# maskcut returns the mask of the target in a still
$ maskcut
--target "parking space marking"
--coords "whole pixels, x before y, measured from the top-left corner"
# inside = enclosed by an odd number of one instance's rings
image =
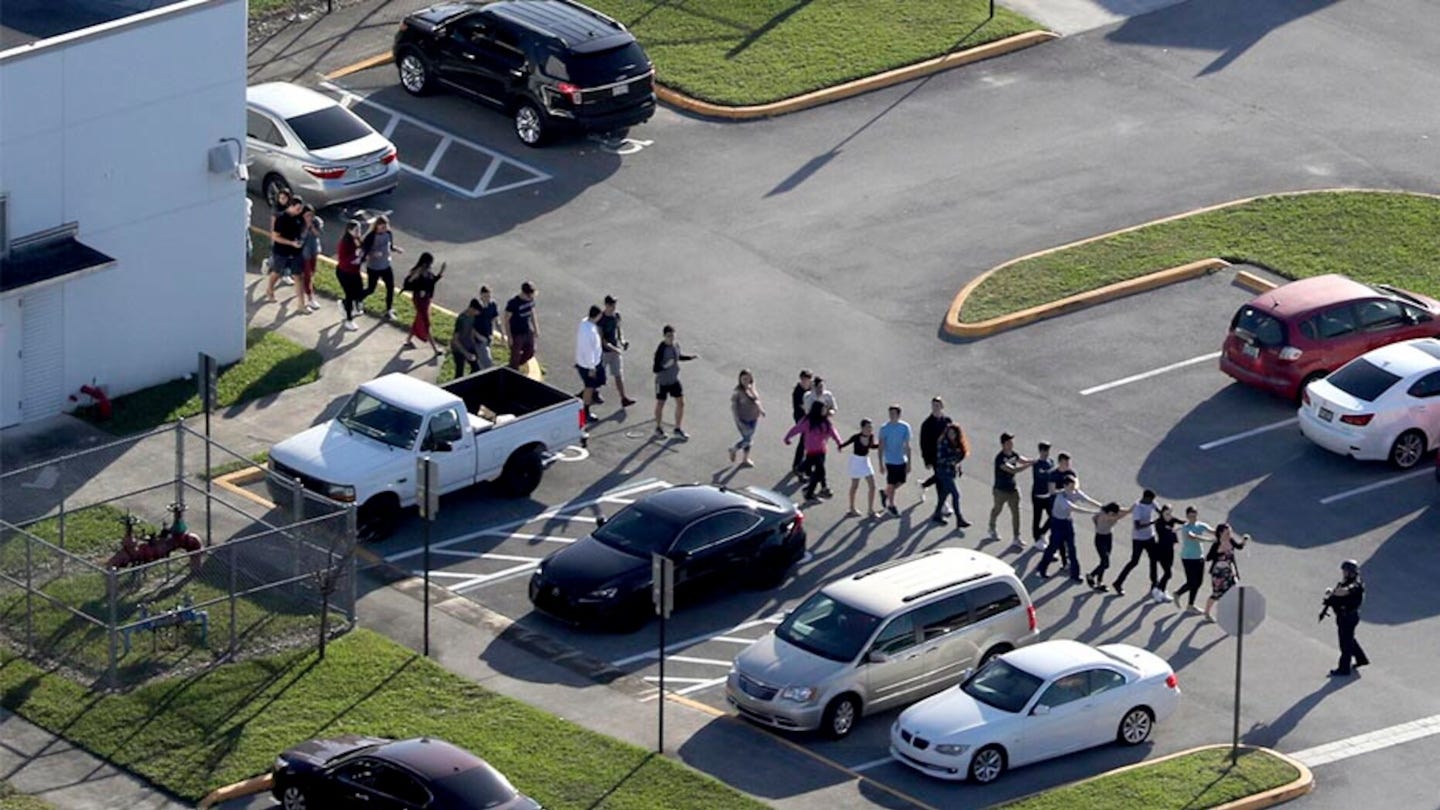
[[[778,624],[784,619],[779,614],[749,621],[712,633],[702,634],[667,645],[664,651],[667,655],[667,660],[673,660],[668,655],[671,651],[690,647],[721,636],[766,624]],[[657,649],[653,649],[610,662],[611,667],[620,668],[642,661],[651,660],[658,660],[661,652]],[[744,643],[752,643],[753,639]]]
[[[1221,352],[1217,351],[1130,376],[1082,390],[1078,395],[1087,396],[1147,379],[1175,370],[1219,358]]]
[[[532,561],[492,574],[476,576],[474,580],[450,588],[452,592],[461,593],[470,589],[502,580],[529,573],[537,567],[540,562],[539,558]]]
[[[1428,468],[1415,470],[1382,481],[1376,482],[1319,499],[1319,504],[1327,505],[1353,496],[1366,493],[1415,478],[1432,474],[1432,470]]]
[[[857,772],[862,772],[877,767],[891,763],[895,761],[893,757],[887,755],[886,757],[874,760],[864,763],[858,765],[850,766],[850,770]]]
[[[677,690],[666,690],[669,695],[685,696],[723,684],[727,681],[728,676],[708,679],[682,678],[667,675],[666,682],[691,682],[691,685]],[[640,702],[650,702],[659,698],[661,692],[657,691],[640,699]],[[652,683],[657,683],[659,679],[654,676],[645,676],[645,680]]]
[[[1298,417],[1294,417],[1274,423],[1259,427],[1230,436],[1204,443],[1198,446],[1200,450],[1206,451],[1270,431],[1298,424]]]
[[[688,663],[709,665],[729,667],[732,662],[724,660],[672,655],[667,657],[667,661],[683,663]]]
[[[322,81],[318,86],[340,97],[338,102],[348,110],[360,104],[389,116],[381,131],[386,138],[391,138],[401,121],[439,137],[440,141],[433,149],[423,164],[409,162],[405,154],[400,155],[400,165],[403,170],[454,193],[472,199],[477,199],[553,179],[549,173],[484,146],[444,130],[415,117],[355,93],[329,81]],[[465,188],[435,175],[442,157],[454,146],[464,147],[490,160],[481,178],[473,188]],[[492,185],[500,169],[506,167],[525,175],[520,179],[498,186]]]
[[[1311,768],[1435,735],[1440,734],[1440,714],[1427,717],[1309,748],[1288,755]]]

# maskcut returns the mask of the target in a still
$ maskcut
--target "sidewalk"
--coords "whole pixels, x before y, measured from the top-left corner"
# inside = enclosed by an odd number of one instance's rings
[[[186,806],[172,800],[146,783],[5,710],[0,709],[0,771],[0,776],[22,793],[36,796],[63,810],[109,810],[113,808],[132,810],[177,810]]]

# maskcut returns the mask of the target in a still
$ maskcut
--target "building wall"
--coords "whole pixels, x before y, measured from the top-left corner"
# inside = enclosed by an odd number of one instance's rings
[[[209,172],[206,153],[223,138],[243,139],[246,74],[246,0],[194,0],[138,24],[119,26],[114,31],[55,43],[0,61],[0,188],[8,194],[11,238],[76,221],[81,241],[118,259],[114,267],[64,283],[64,384],[69,392],[94,379],[117,395],[193,372],[198,351],[207,351],[226,364],[244,354],[244,185],[228,175]]]

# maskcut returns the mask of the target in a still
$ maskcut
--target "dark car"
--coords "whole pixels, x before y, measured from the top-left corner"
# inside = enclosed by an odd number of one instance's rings
[[[363,807],[372,810],[540,810],[540,804],[516,791],[506,778],[483,760],[469,752],[439,739],[419,738],[398,741],[347,734],[340,737],[307,741],[279,755],[272,769],[274,798],[287,810]]]
[[[702,584],[737,578],[760,587],[775,587],[804,553],[803,513],[786,497],[772,491],[753,487],[737,490],[694,484],[653,493],[620,510],[587,536],[544,559],[532,577],[528,593],[533,604],[543,612],[573,623],[614,625],[626,629],[638,627],[652,614],[652,555],[658,552],[673,560],[676,601],[700,590]]]
[[[1373,348],[1415,338],[1440,336],[1440,301],[1385,285],[1364,284],[1336,273],[1295,281],[1258,295],[1234,313],[1219,362],[1222,371],[1236,380],[1295,401],[1309,382],[1323,377]]]
[[[513,115],[516,136],[528,146],[540,146],[555,129],[609,133],[650,120],[656,108],[652,64],[631,33],[618,21],[571,0],[500,0],[488,3],[448,3],[413,13],[403,20],[394,41],[393,54],[403,88],[417,96],[442,87],[457,90]]]

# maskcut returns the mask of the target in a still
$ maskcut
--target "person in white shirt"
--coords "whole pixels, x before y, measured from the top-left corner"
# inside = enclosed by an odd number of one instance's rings
[[[1075,544],[1073,511],[1096,512],[1103,505],[1078,488],[1078,476],[1071,473],[1064,476],[1062,488],[1055,494],[1051,510],[1051,538],[1038,566],[1038,574],[1043,580],[1049,577],[1049,565],[1061,548],[1065,548],[1069,558],[1069,573],[1072,581],[1083,582]]]
[[[1129,574],[1137,565],[1142,555],[1148,559],[1151,590],[1150,597],[1158,600],[1157,593],[1164,593],[1158,590],[1158,561],[1155,551],[1156,546],[1154,525],[1159,518],[1159,510],[1155,504],[1156,494],[1153,490],[1145,489],[1140,500],[1136,501],[1131,510],[1132,524],[1132,553],[1127,563],[1120,571],[1111,587],[1116,595],[1124,595],[1123,584]]]
[[[604,383],[602,366],[603,350],[598,322],[603,310],[598,306],[592,305],[589,310],[588,316],[580,321],[577,327],[575,359],[575,366],[583,385],[581,397],[584,405],[586,421],[588,423],[594,420],[591,409],[596,390]]]
[[[836,401],[833,393],[826,389],[823,379],[817,376],[813,380],[811,387],[804,395],[802,401],[804,411],[808,414],[813,402],[820,401],[825,403],[829,416],[833,418],[836,413]]]

